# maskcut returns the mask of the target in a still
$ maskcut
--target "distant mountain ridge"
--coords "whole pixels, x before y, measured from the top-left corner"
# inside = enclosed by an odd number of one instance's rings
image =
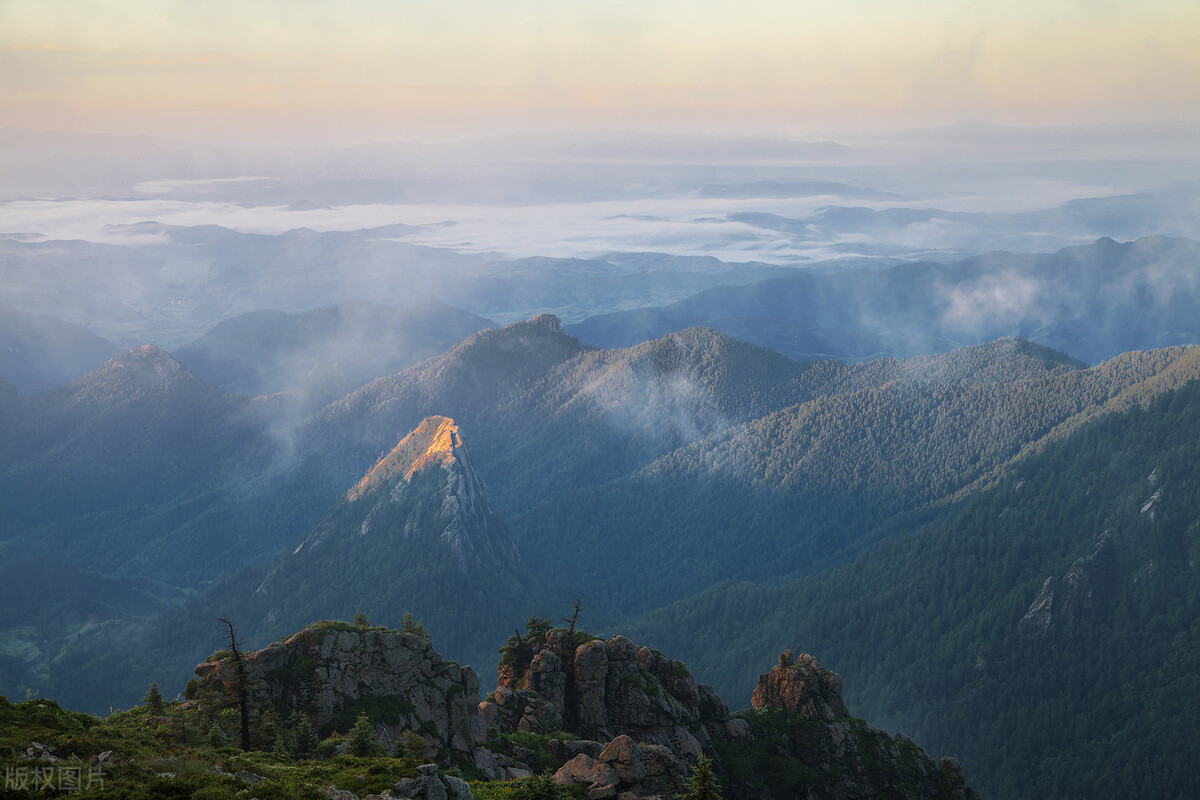
[[[199,375],[228,391],[264,394],[296,389],[321,370],[336,380],[337,386],[323,391],[327,402],[374,378],[389,375],[442,352],[468,336],[495,324],[431,298],[425,298],[394,308],[369,303],[347,302],[297,313],[264,310],[245,314],[223,321],[197,339],[175,350],[175,355]]]
[[[928,262],[830,272],[805,272],[748,286],[714,288],[669,306],[597,316],[567,328],[585,343],[605,347],[628,346],[681,329],[701,324],[799,359],[831,357],[848,360],[936,353],[1001,337],[1019,336],[1096,363],[1128,351],[1200,342],[1200,324],[1195,309],[1200,306],[1200,242],[1156,236],[1122,244],[1108,239],[1043,255],[993,253],[948,264]]]
[[[46,315],[31,314],[12,307],[0,305],[0,378],[27,394],[70,382],[86,373],[117,353],[116,345],[77,326]]]

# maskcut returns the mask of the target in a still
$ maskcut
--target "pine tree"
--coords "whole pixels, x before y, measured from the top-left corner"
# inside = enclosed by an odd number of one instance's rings
[[[722,800],[720,793],[720,788],[713,772],[711,760],[706,755],[701,755],[691,776],[688,781],[685,793],[680,796],[680,800]]]
[[[352,619],[353,624],[360,627],[370,627],[370,623],[367,614],[360,609],[357,609]]]
[[[358,717],[347,738],[348,750],[352,755],[366,757],[380,755],[381,748],[376,736],[375,727],[364,711]]]
[[[163,698],[157,686],[156,682],[152,682],[145,697],[145,704],[152,716],[161,716],[164,712],[164,703]]]

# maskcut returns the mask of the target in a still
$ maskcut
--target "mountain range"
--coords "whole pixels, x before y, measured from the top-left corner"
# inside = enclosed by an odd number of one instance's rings
[[[625,347],[589,347],[551,315],[475,332],[440,354],[367,382],[314,410],[316,392],[299,401],[289,382],[249,384],[272,394],[231,393],[192,370],[185,350],[144,346],[121,353],[75,382],[27,396],[0,382],[0,554],[10,586],[0,610],[0,691],[35,689],[87,710],[130,701],[150,682],[185,673],[193,652],[221,645],[213,616],[235,617],[253,643],[265,643],[313,619],[361,612],[389,623],[406,612],[426,622],[444,653],[485,668],[496,659],[487,647],[531,615],[555,615],[579,598],[592,630],[627,629],[688,659],[694,672],[727,697],[745,696],[758,666],[786,647],[802,647],[852,680],[854,708],[956,755],[985,795],[1141,793],[1158,773],[1186,795],[1198,771],[1154,756],[1136,763],[1135,731],[1161,721],[1154,753],[1168,753],[1187,725],[1162,699],[1193,697],[1194,552],[1200,516],[1191,450],[1200,347],[1166,346],[1196,288],[1186,268],[1196,243],[1156,238],[1123,245],[1105,241],[1057,255],[807,276],[833,287],[809,308],[821,323],[879,312],[895,326],[905,310],[901,276],[968,289],[997,274],[1088,294],[1103,276],[1124,275],[1126,293],[1152,304],[1154,325],[1140,323],[1128,303],[1084,320],[1069,302],[1036,341],[1008,335],[920,356],[800,360],[706,327],[686,327]],[[339,318],[378,320],[355,331],[356,341],[381,343],[359,377],[415,355],[387,308],[344,306],[317,314],[250,316],[209,339],[207,375],[233,387],[262,362],[261,380],[307,345],[284,335],[238,352],[238,330],[329,331]],[[427,342],[484,321],[431,305]],[[1047,345],[1048,330],[1096,334],[1086,362]],[[783,309],[786,285],[763,284],[745,295]],[[1008,328],[983,316],[965,341]],[[839,310],[851,293],[874,287],[871,303]],[[1065,743],[1047,738],[1050,718],[1070,727]],[[1143,343],[1129,353],[1102,355],[1121,340]],[[1148,657],[1156,664],[1150,677],[1131,682]],[[1121,685],[1136,685],[1138,702],[1121,700]],[[1111,766],[1089,773],[1086,765],[1101,754]],[[1094,709],[1105,709],[1121,721],[1099,724]]]

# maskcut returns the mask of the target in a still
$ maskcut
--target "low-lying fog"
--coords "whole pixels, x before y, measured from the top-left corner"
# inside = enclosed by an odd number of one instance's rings
[[[948,261],[987,251],[1047,252],[1109,236],[1122,241],[1154,234],[1200,236],[1200,165],[1195,132],[1176,127],[1039,130],[967,125],[887,136],[845,135],[836,141],[561,133],[437,145],[391,144],[345,148],[263,151],[204,147],[151,138],[77,137],[0,130],[0,306],[53,316],[125,345],[151,341],[170,347],[191,341],[220,320],[253,310],[301,311],[346,300],[400,305],[423,293],[500,323],[548,310],[572,322],[600,313],[674,302],[711,286],[754,282],[793,269],[925,259]]]

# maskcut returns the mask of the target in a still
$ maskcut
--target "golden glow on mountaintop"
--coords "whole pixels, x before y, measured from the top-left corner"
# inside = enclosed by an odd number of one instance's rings
[[[385,456],[379,460],[347,494],[347,501],[353,501],[400,477],[407,481],[417,472],[428,466],[445,464],[454,459],[454,449],[462,444],[457,424],[452,419],[441,416],[431,416],[422,421],[419,426],[407,435]]]
[[[326,3],[141,0],[77,3],[60,0],[9,0],[0,4],[0,124],[121,130],[275,125],[296,131],[369,125],[395,133],[433,124],[482,128],[570,124],[633,126],[811,125],[815,121],[932,120],[971,115],[1071,119],[1200,118],[1200,4],[1194,0],[1148,0],[1139,4],[1089,0],[1018,0],[1005,4],[975,4],[949,0],[859,0],[838,4],[760,0],[739,4],[672,0],[586,4],[530,0],[438,4],[381,2]]]

